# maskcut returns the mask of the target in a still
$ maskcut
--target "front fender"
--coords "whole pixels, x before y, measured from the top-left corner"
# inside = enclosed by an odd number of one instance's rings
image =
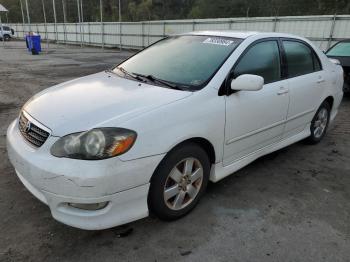
[[[217,95],[217,90],[211,88],[210,90],[199,91],[187,98],[165,106],[156,110],[147,113],[123,123],[123,127],[131,129],[136,131],[138,136],[134,146],[126,153],[120,156],[121,161],[126,161],[144,157],[166,153],[183,141],[193,138],[199,137],[208,140],[214,147],[216,158],[218,161],[222,159],[224,138],[225,112],[225,98]]]

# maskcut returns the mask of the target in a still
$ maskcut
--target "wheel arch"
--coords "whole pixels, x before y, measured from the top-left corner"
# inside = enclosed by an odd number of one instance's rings
[[[171,152],[177,148],[185,144],[193,143],[201,147],[207,154],[209,158],[210,162],[210,164],[215,164],[216,160],[216,155],[215,150],[213,145],[209,140],[202,137],[193,137],[184,140],[178,143],[171,148],[157,166],[155,170],[150,179],[150,181],[152,180],[154,173],[156,173],[157,170],[160,165],[166,156]]]
[[[333,96],[329,96],[325,98],[322,103],[327,102],[329,105],[331,110],[332,110],[334,102],[334,97]]]
[[[185,140],[179,143],[170,150],[171,151],[178,147],[187,143],[192,143],[196,144],[202,148],[203,149],[204,149],[208,156],[211,164],[214,164],[216,161],[216,156],[214,147],[212,143],[208,140],[202,137],[194,137]]]

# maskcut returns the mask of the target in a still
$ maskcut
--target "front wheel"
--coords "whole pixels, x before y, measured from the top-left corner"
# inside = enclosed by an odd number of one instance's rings
[[[190,142],[189,144],[182,145],[170,152],[160,164],[152,177],[148,200],[151,212],[161,219],[166,220],[173,220],[181,217],[187,214],[195,207],[205,190],[208,182],[210,170],[210,162],[207,153],[199,146]]]
[[[307,138],[307,142],[311,144],[316,144],[320,142],[325,135],[327,131],[328,126],[330,117],[330,106],[328,102],[324,102],[319,108],[316,113],[311,123],[310,129],[311,133],[311,135]]]

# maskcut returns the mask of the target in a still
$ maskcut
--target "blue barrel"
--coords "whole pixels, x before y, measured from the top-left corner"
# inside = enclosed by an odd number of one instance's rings
[[[32,52],[33,55],[38,54],[41,52],[41,36],[39,35],[26,35],[26,42],[28,50],[28,51]]]

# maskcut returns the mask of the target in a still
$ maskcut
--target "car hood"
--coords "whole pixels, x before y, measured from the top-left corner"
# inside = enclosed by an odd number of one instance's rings
[[[346,67],[350,67],[350,55],[348,56],[333,56],[327,55],[328,57],[332,59],[336,59],[339,60],[339,61],[341,65],[341,66]]]
[[[62,136],[71,133],[88,130],[92,128],[99,127],[114,126],[146,112],[184,98],[190,96],[192,92],[176,90],[141,83],[123,78],[112,73],[102,72],[57,85],[47,89],[37,94],[28,101],[23,108],[28,114],[47,127],[51,129],[53,136]]]

